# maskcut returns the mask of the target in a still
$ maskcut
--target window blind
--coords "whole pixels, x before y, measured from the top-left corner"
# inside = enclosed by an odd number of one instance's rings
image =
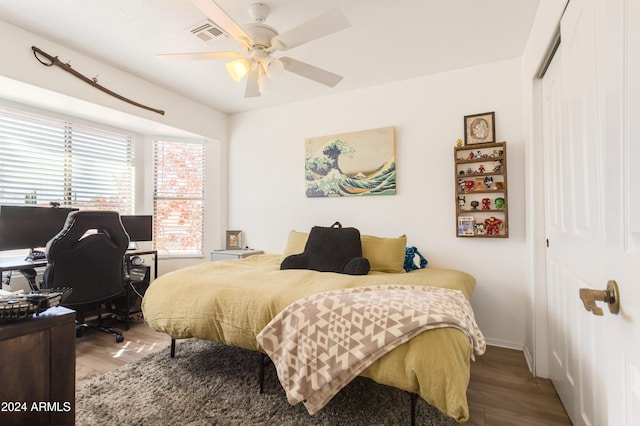
[[[184,257],[203,256],[204,212],[204,146],[203,142],[166,141],[156,140],[154,146],[154,244],[159,256]]]
[[[132,214],[134,210],[135,194],[135,180],[133,136],[16,110],[0,107],[0,204],[24,204],[47,205],[51,202],[58,202],[61,206],[100,210],[115,210],[123,214]]]

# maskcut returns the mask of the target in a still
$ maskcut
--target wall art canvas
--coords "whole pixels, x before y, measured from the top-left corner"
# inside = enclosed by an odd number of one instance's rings
[[[305,167],[306,193],[307,197],[331,197],[377,195],[391,195],[396,194],[395,127],[380,128],[341,134],[309,138],[305,140]]]

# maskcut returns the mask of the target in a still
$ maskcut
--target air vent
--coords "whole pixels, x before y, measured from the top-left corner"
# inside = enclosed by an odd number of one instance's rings
[[[191,33],[203,41],[208,43],[217,42],[225,40],[228,36],[223,30],[210,20],[205,20],[187,29],[191,32]]]

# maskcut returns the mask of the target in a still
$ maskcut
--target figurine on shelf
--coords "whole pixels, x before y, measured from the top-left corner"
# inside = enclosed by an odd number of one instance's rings
[[[492,188],[493,186],[494,180],[492,176],[488,176],[484,178],[484,184],[486,189],[489,190],[494,189]]]
[[[501,197],[499,197],[494,200],[496,210],[497,209],[503,209],[505,206],[505,199]]]
[[[495,160],[493,164],[493,172],[501,172],[502,170],[502,164],[503,166],[502,160]]]
[[[490,210],[490,199],[488,198],[483,198],[482,201],[482,209],[485,210]]]
[[[476,191],[480,191],[484,190],[483,178],[476,178],[475,181],[475,189]]]
[[[468,174],[473,174],[473,170],[469,167],[466,172]]]
[[[492,216],[484,221],[485,231],[486,229],[486,235],[499,235],[500,228],[501,230],[502,228],[502,224],[503,224],[502,220]]]
[[[469,160],[473,160],[474,158],[474,153],[472,152],[470,152],[467,159]]]
[[[472,180],[467,180],[465,183],[467,191],[468,192],[472,191],[475,185],[474,181]]]
[[[476,236],[477,235],[483,235],[485,231],[483,223],[479,222],[480,223],[475,223]]]
[[[463,145],[463,143],[462,139],[457,139],[456,143],[456,147],[462,147]]]
[[[461,178],[459,180],[458,178],[458,183],[460,192],[464,192],[466,187],[466,180]]]
[[[466,201],[466,200],[465,196],[458,196],[457,199],[458,205],[461,209],[464,208]]]
[[[475,210],[478,208],[479,204],[479,202],[474,200],[475,201],[471,201],[470,206],[471,204],[472,209]]]
[[[465,171],[464,170],[460,170],[459,173],[460,175],[464,175],[465,173]]]
[[[485,171],[485,167],[481,164],[478,169],[477,172],[478,173],[484,173]]]
[[[475,154],[475,158],[482,158],[482,152],[479,150],[477,150]]]

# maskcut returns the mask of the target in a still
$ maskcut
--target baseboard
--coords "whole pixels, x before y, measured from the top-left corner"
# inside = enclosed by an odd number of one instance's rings
[[[524,345],[521,343],[519,343],[508,341],[497,339],[489,339],[491,338],[485,340],[487,345],[499,347],[508,349],[512,349],[522,351],[524,350]]]
[[[535,376],[536,376],[535,371],[533,365],[533,358],[530,352],[528,347],[524,347],[523,351],[528,368],[531,373]]]
[[[509,349],[521,351],[523,352],[527,366],[530,372],[535,376],[533,367],[532,357],[528,349],[524,345],[517,343],[496,339],[487,339],[486,341],[487,345],[499,347]]]

